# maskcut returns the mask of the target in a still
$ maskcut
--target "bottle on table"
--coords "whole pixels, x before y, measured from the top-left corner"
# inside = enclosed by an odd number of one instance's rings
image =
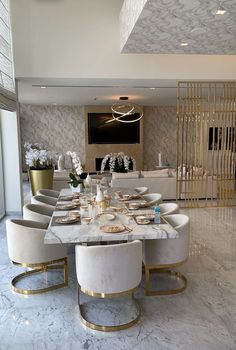
[[[154,208],[154,215],[155,215],[154,219],[154,223],[156,224],[160,224],[161,222],[161,209],[159,205],[157,203]]]

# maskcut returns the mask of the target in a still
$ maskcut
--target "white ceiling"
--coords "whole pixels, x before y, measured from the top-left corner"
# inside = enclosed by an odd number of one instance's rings
[[[150,106],[155,105],[176,105],[176,94],[177,80],[141,79],[81,79],[27,79],[18,79],[18,95],[20,103],[30,104],[65,105],[110,105],[118,101],[120,96],[128,96],[130,101],[142,105]],[[41,86],[46,86],[46,88],[41,88]]]
[[[178,54],[179,44],[176,48],[176,40],[190,40],[190,29],[196,29],[196,22],[200,28],[213,30],[215,38],[213,43],[213,36],[209,36],[198,31],[191,33],[191,37],[196,39],[200,48],[210,48],[212,43],[217,47],[220,42],[231,54],[230,47],[236,50],[236,31],[235,10],[236,0],[221,0],[222,5],[227,9],[227,14],[216,20],[210,11],[220,2],[216,0],[135,0],[125,0],[124,4],[129,1],[134,12],[134,4],[149,4],[150,8],[146,7],[137,20],[138,27],[134,26],[126,45],[127,53],[131,48],[145,54],[120,54],[119,48],[119,23],[118,18],[121,2],[117,0],[101,0],[97,2],[86,2],[82,0],[76,0],[74,4],[75,8],[70,6],[67,1],[24,1],[12,0],[13,10],[13,35],[15,44],[14,48],[19,99],[20,103],[34,104],[61,105],[110,105],[118,101],[120,96],[128,96],[130,101],[149,106],[168,105],[176,105],[177,80],[205,80],[224,80],[235,79],[235,56],[167,55],[156,55],[159,45],[165,52],[165,45]],[[213,27],[209,26],[207,21],[203,21],[206,12],[211,16]],[[181,49],[183,53],[188,53],[192,46],[190,45]],[[225,29],[228,35],[222,34]],[[42,90],[40,86],[48,86]],[[153,51],[153,55],[146,54]],[[44,78],[30,78],[35,76]],[[76,76],[81,79],[72,78]],[[100,79],[95,77],[105,77]]]
[[[142,8],[139,6],[131,6],[132,1],[125,0],[123,6],[121,13],[121,23],[126,24],[121,27],[121,41],[123,53],[153,53],[159,54],[163,53],[184,54],[203,54],[232,55],[236,55],[236,0],[148,0],[142,1]],[[226,10],[225,15],[216,15],[217,8]],[[186,46],[179,46],[183,42],[189,44]],[[137,13],[134,13],[135,9]]]

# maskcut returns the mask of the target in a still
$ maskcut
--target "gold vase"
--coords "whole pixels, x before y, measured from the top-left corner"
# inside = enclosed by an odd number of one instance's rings
[[[29,169],[29,176],[31,187],[32,195],[36,195],[36,194],[39,189],[52,189],[53,187],[53,177],[54,169],[52,168],[48,169],[34,170]]]

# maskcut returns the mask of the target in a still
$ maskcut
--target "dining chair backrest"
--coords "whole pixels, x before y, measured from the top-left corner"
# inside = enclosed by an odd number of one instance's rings
[[[162,195],[159,193],[149,193],[151,194],[146,194],[141,197],[146,201],[149,206],[154,206],[152,205],[158,204],[162,202]]]
[[[142,243],[136,240],[131,242],[102,246],[86,246],[76,245],[75,249],[76,255],[76,270],[78,282],[82,289],[98,293],[118,293],[135,288],[140,284],[142,273]]]
[[[57,198],[58,200],[60,193],[60,192],[55,190],[47,189],[41,189],[37,191],[37,195],[41,195],[50,197]]]
[[[161,211],[161,215],[165,216],[163,215],[178,214],[179,212],[179,205],[177,203],[173,203],[169,202],[167,203],[163,203],[159,204]]]
[[[182,262],[186,260],[189,254],[189,237],[190,233],[189,216],[182,214],[174,214],[170,215],[164,216],[165,220],[178,232],[178,237],[174,239],[169,238],[163,239],[149,240],[145,240],[143,246],[143,255],[144,263],[148,265],[169,265],[178,263]]]
[[[149,191],[148,187],[139,187],[135,188],[135,190],[139,195],[143,195],[148,193]]]
[[[58,244],[44,244],[44,237],[46,232],[47,224],[42,223],[29,220],[17,219],[6,220],[7,237],[8,249],[9,256],[11,260],[17,263],[32,264],[36,264],[58,259],[66,257],[67,253],[66,245]]]
[[[23,217],[25,220],[29,220],[41,222],[47,224],[49,224],[51,217],[53,213],[53,208],[50,207],[45,205],[31,204],[25,204],[23,208]]]
[[[36,195],[31,198],[31,203],[33,204],[44,205],[49,206],[55,208],[57,201],[57,199],[52,197],[44,196],[40,195]]]

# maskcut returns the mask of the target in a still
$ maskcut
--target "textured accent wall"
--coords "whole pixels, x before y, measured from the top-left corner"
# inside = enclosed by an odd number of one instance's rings
[[[25,142],[35,143],[36,142],[43,144],[48,149],[64,154],[69,150],[76,151],[84,164],[85,160],[85,130],[84,107],[76,106],[41,106],[21,104],[20,109],[21,134],[22,142],[22,149]],[[144,107],[143,128],[143,137],[144,141],[143,148],[144,169],[154,169],[158,161],[158,152],[162,151],[163,157],[163,162],[167,163],[174,166],[176,163],[176,107]],[[66,164],[70,167],[70,162]]]
[[[169,164],[172,166],[176,166],[176,144],[177,140],[176,135],[176,107],[165,107],[144,107],[144,168],[149,170],[154,169],[157,164],[158,166],[158,152],[162,152],[162,162],[165,164]]]
[[[83,107],[75,106],[42,106],[20,104],[20,114],[21,132],[22,150],[25,142],[36,143],[36,142],[42,144],[46,149],[65,154],[69,150],[76,151],[79,155],[83,164],[85,160],[85,125]]]

